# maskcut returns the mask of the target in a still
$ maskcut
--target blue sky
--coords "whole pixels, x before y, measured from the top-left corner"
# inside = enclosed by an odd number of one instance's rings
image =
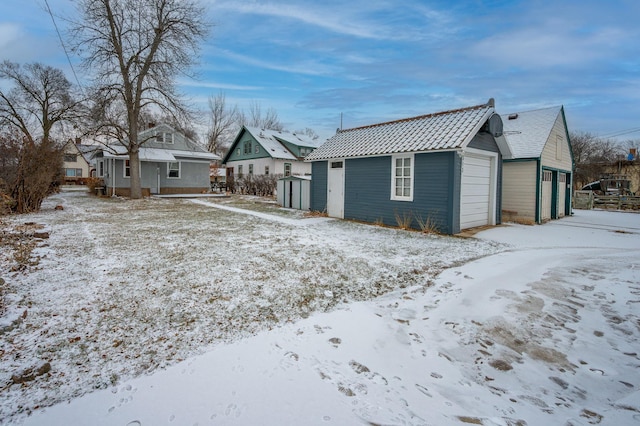
[[[500,114],[564,104],[570,130],[608,136],[634,129],[619,139],[640,139],[640,4],[637,0],[527,1],[504,0],[432,1],[357,0],[345,1],[251,1],[203,0],[214,26],[207,41],[203,45],[196,79],[181,78],[180,87],[190,97],[192,106],[206,109],[206,98],[224,90],[228,102],[245,109],[251,102],[259,102],[263,109],[274,107],[289,130],[311,127],[323,138],[330,137],[341,124],[346,128],[485,103],[492,96]],[[43,0],[3,0],[0,4],[0,58],[23,63],[37,61],[63,69],[71,81],[73,77]],[[48,0],[55,14],[72,17],[74,10],[71,0]],[[56,20],[64,35],[64,20]],[[75,68],[82,80],[83,71]],[[76,66],[79,58],[71,57]]]

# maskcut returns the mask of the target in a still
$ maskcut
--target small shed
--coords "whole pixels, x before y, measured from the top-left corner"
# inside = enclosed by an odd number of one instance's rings
[[[306,161],[312,161],[311,210],[324,211],[331,217],[395,226],[409,227],[420,230],[432,226],[442,233],[456,234],[465,229],[479,226],[500,224],[501,220],[501,190],[502,152],[507,148],[502,133],[502,119],[495,113],[494,100],[485,104],[339,131],[320,147],[307,156]]]
[[[309,210],[310,206],[310,190],[311,176],[288,176],[279,179],[277,183],[277,203],[283,207],[304,210]]]

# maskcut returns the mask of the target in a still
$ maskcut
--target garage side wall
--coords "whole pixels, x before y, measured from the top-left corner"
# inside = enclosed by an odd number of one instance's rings
[[[533,160],[527,161],[516,161],[504,162],[503,166],[502,201],[503,217],[505,221],[512,221],[521,223],[532,224],[536,222],[537,161]]]
[[[459,175],[459,166],[456,174],[455,163],[458,156],[455,152],[430,153],[415,154],[414,185],[413,202],[391,200],[391,179],[392,157],[388,156],[352,159],[345,160],[345,193],[344,218],[397,227],[399,220],[411,217],[410,227],[420,230],[420,220],[434,224],[440,232],[451,234],[456,232],[452,214],[455,210],[453,199],[455,176]]]

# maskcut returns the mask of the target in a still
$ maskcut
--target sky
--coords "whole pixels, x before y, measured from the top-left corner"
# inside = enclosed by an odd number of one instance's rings
[[[503,114],[564,104],[569,129],[622,140],[640,138],[640,5],[636,0],[543,1],[529,0],[403,1],[400,8],[394,0],[312,1],[252,1],[202,0],[213,26],[201,50],[199,65],[194,69],[196,78],[180,77],[179,87],[188,97],[190,106],[206,111],[207,98],[224,91],[228,103],[246,109],[253,102],[265,109],[274,107],[287,130],[312,129],[323,139],[332,136],[338,127],[349,128],[486,103],[490,97],[495,99],[497,112]],[[43,0],[5,0],[0,3],[0,59],[23,63],[38,61],[63,69],[71,81],[74,77]],[[76,18],[72,0],[48,0],[64,41],[66,24],[63,18]],[[82,85],[89,72],[80,68],[80,58],[69,56]]]

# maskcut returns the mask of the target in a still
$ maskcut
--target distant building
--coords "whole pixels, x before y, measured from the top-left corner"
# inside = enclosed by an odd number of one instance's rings
[[[210,163],[221,158],[209,152],[167,124],[159,124],[138,134],[139,140],[148,139],[139,150],[141,173],[141,183],[143,195],[148,196],[152,194],[189,194],[209,192],[211,188],[210,181]],[[106,193],[112,195],[130,196],[130,164],[125,142],[120,144],[101,148],[94,156],[96,163],[96,176],[103,179],[106,187]]]
[[[98,146],[92,145],[82,145],[79,138],[74,141],[70,139],[65,145],[63,149],[63,174],[65,183],[83,184],[85,178],[90,177],[93,170],[91,157]]]
[[[309,175],[311,171],[311,164],[304,162],[304,158],[323,143],[308,136],[284,131],[279,131],[243,126],[237,135],[222,161],[226,169],[227,178],[240,177],[245,174],[290,176],[295,175]]]

